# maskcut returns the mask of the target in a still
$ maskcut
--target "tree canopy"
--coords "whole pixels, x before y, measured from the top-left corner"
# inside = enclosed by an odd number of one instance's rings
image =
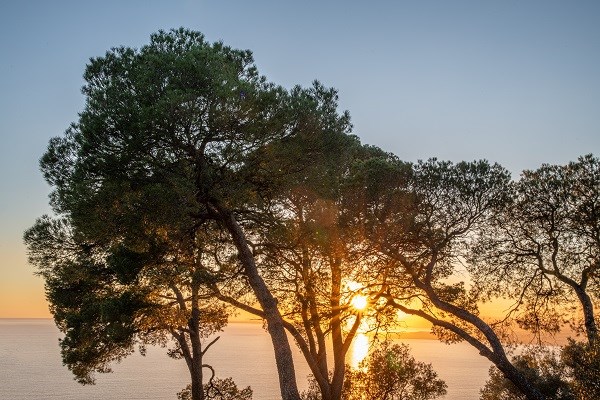
[[[344,397],[344,380],[355,375],[345,365],[345,356],[359,328],[374,331],[391,325],[397,310],[429,320],[439,338],[447,342],[465,340],[485,357],[528,399],[544,399],[537,374],[527,374],[531,365],[507,357],[507,332],[514,320],[533,332],[559,330],[566,307],[556,305],[578,303],[588,344],[569,348],[564,357],[574,371],[596,365],[597,327],[594,306],[597,297],[600,238],[600,161],[589,154],[565,166],[543,166],[513,183],[507,170],[486,160],[454,163],[435,159],[410,163],[375,147],[361,144],[352,134],[348,112],[338,112],[337,92],[315,81],[311,87],[284,89],[259,74],[250,51],[233,49],[219,42],[209,44],[199,32],[182,29],[152,34],[150,43],[138,49],[119,47],[89,61],[84,74],[85,107],[64,135],[52,139],[39,165],[52,190],[50,201],[55,216],[43,216],[24,234],[31,261],[45,279],[46,291],[56,323],[65,335],[61,343],[63,360],[82,383],[93,383],[93,372],[105,372],[139,345],[170,345],[170,355],[186,359],[192,383],[179,396],[195,400],[218,396],[219,389],[228,398],[249,398],[250,390],[238,390],[230,380],[203,376],[203,356],[215,342],[206,339],[224,326],[231,306],[247,310],[264,319],[273,344],[282,400],[300,400],[287,330],[306,358],[322,400],[338,400]],[[429,378],[419,384],[437,382],[431,370],[413,363],[404,347],[373,352],[370,363],[381,363],[393,355]],[[499,295],[515,302],[505,317],[495,321],[480,314],[478,305]],[[402,369],[393,367],[383,377],[362,376],[375,391],[397,378]],[[442,394],[443,385],[436,383],[426,396]],[[366,308],[351,305],[360,295]],[[329,340],[334,364],[327,358]]]
[[[67,333],[76,329],[85,330],[86,317],[77,321],[62,317],[62,308],[69,306],[56,297],[64,295],[60,287],[63,264],[76,263],[75,270],[87,265],[99,296],[111,301],[115,316],[125,290],[134,301],[153,290],[155,296],[168,298],[193,317],[195,327],[200,322],[194,310],[200,311],[201,286],[241,274],[263,310],[274,345],[283,399],[298,398],[291,352],[275,299],[258,272],[252,246],[258,220],[269,210],[270,200],[295,171],[301,173],[308,160],[325,159],[323,151],[339,151],[326,145],[345,135],[349,128],[348,115],[336,113],[336,92],[316,83],[309,89],[296,87],[289,91],[268,82],[258,74],[250,52],[231,48],[220,43],[207,43],[201,33],[180,29],[151,35],[150,43],[139,50],[121,47],[110,50],[105,56],[91,59],[84,73],[86,104],[77,121],[60,137],[53,138],[40,162],[44,176],[52,186],[51,204],[58,219],[43,218],[26,235],[32,260],[47,278],[47,289],[60,327]],[[111,349],[104,349],[93,368],[103,369],[102,365],[127,354],[133,341],[140,339],[136,305],[127,309],[131,315],[123,343],[109,341]],[[57,246],[65,258],[57,263],[43,258]],[[52,229],[59,224],[70,238],[56,242]],[[199,383],[192,381],[192,392],[201,392]],[[301,153],[294,152],[294,145],[302,145]],[[170,313],[163,311],[163,317],[154,320],[159,323]],[[114,276],[103,277],[107,267]],[[78,362],[65,356],[68,365]],[[69,293],[83,288],[66,288]],[[89,302],[99,306],[99,298]],[[80,354],[73,348],[76,360]]]
[[[345,385],[345,400],[365,400],[370,399],[393,400],[430,400],[445,395],[447,386],[445,382],[440,379],[430,364],[416,361],[410,354],[410,348],[404,344],[391,345],[385,341],[381,346],[374,350],[355,370],[351,370]]]
[[[511,202],[498,212],[472,253],[476,281],[491,292],[504,294],[517,299],[524,305],[524,309],[519,315],[519,323],[523,327],[537,333],[545,331],[556,332],[561,328],[562,321],[570,319],[572,328],[576,331],[584,333],[590,342],[596,340],[598,332],[593,303],[598,297],[599,289],[598,273],[600,266],[600,160],[588,154],[566,165],[544,165],[533,171],[524,171],[522,178],[511,186]],[[568,317],[579,314],[583,316],[580,320]]]

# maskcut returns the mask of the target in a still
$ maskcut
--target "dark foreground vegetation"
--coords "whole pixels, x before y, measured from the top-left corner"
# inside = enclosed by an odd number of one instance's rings
[[[65,335],[61,342],[63,360],[81,383],[93,383],[94,373],[109,371],[110,364],[147,345],[164,345],[171,356],[185,360],[192,383],[178,395],[184,399],[250,399],[251,389],[238,389],[231,379],[218,379],[203,358],[231,313],[240,308],[262,318],[273,343],[282,399],[430,399],[445,393],[445,385],[428,366],[411,359],[407,349],[383,342],[360,370],[349,370],[344,359],[359,329],[382,337],[396,322],[397,310],[429,320],[435,334],[444,342],[466,341],[495,365],[482,399],[600,399],[597,325],[594,304],[599,294],[600,244],[600,160],[590,154],[566,165],[544,165],[514,181],[504,167],[484,161],[451,163],[434,159],[410,164],[381,149],[361,143],[351,132],[349,114],[337,112],[337,93],[317,82],[308,88],[283,89],[258,74],[251,53],[204,41],[202,34],[183,29],[151,35],[150,44],[138,49],[119,47],[89,61],[84,76],[85,107],[64,135],[52,139],[41,161],[42,174],[53,188],[50,201],[55,216],[43,216],[24,234],[31,261],[45,280],[47,295],[57,325]],[[535,334],[541,343],[544,333],[555,333],[567,326],[581,336],[553,355],[531,350],[512,359],[507,352],[515,342],[511,331],[517,326]],[[312,373],[310,390],[302,395],[298,392],[290,346],[298,346]],[[512,306],[497,320],[480,314],[477,306],[501,298],[511,300]]]

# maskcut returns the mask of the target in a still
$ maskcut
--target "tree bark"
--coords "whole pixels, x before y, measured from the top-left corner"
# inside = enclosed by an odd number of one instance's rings
[[[425,281],[421,280],[406,260],[398,259],[402,264],[408,273],[412,276],[412,280],[416,287],[422,290],[431,301],[435,307],[450,314],[471,325],[484,335],[491,348],[482,349],[473,342],[480,342],[470,334],[461,329],[449,329],[452,331],[460,334],[461,337],[468,336],[474,340],[467,341],[480,350],[480,354],[490,360],[504,375],[509,380],[526,396],[528,400],[545,400],[545,396],[511,363],[507,356],[501,341],[491,327],[483,320],[478,316],[472,313],[466,309],[455,305],[440,298],[431,283],[431,272],[437,261],[435,253],[427,266],[427,272]],[[458,328],[455,324],[449,323],[452,326]]]
[[[590,297],[586,292],[586,291],[579,286],[575,286],[574,289],[581,303],[584,316],[584,322],[588,343],[591,344],[598,339],[598,332],[595,320],[594,309],[592,301]]]
[[[270,291],[259,273],[251,250],[243,230],[237,222],[231,212],[225,211],[217,207],[221,219],[231,236],[238,252],[238,257],[244,269],[245,274],[252,289],[264,312],[264,317],[267,322],[267,329],[270,334],[275,354],[282,400],[300,400],[300,396],[298,391],[291,349],[284,326],[283,319],[277,306],[277,302]]]
[[[588,294],[586,289],[589,281],[591,271],[595,270],[595,268],[586,268],[581,274],[581,279],[579,283],[561,272],[556,259],[556,255],[559,250],[558,239],[553,239],[554,250],[551,269],[544,268],[543,265],[539,268],[542,272],[556,277],[559,280],[572,288],[581,304],[584,317],[584,324],[588,343],[591,344],[598,339],[598,329],[596,324],[594,308],[592,300]]]
[[[503,359],[494,363],[497,368],[501,371],[505,377],[509,380],[526,396],[528,400],[545,400],[546,398],[530,381],[526,379],[524,375],[517,369],[510,362],[505,356]]]
[[[490,326],[477,316],[466,310],[444,301],[439,298],[432,287],[417,281],[417,286],[422,288],[436,307],[453,315],[477,328],[486,338],[492,348],[492,352],[485,355],[504,375],[509,380],[526,396],[528,400],[545,400],[545,396],[511,363],[507,356],[499,338]]]
[[[334,365],[333,375],[330,387],[330,392],[331,400],[337,400],[341,399],[342,390],[345,372],[345,360],[344,343],[340,315],[340,305],[342,277],[341,268],[341,260],[335,259],[331,261],[331,292],[330,303],[332,315],[330,323],[333,347]]]
[[[192,314],[189,321],[190,339],[192,346],[192,359],[190,372],[191,376],[191,384],[192,400],[204,400],[203,377],[202,373],[203,363],[202,361],[203,357],[202,347],[200,337],[200,312],[198,306],[197,292],[194,290],[192,302]]]

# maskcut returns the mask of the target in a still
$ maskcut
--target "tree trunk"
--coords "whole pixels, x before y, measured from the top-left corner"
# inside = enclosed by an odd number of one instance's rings
[[[344,343],[340,315],[341,283],[342,283],[341,260],[335,258],[331,263],[331,291],[330,304],[332,312],[332,317],[330,323],[332,339],[334,360],[334,369],[330,389],[331,400],[340,400],[341,396],[345,372],[345,360]]]
[[[190,369],[191,381],[191,388],[192,400],[204,400],[202,361],[203,354],[202,353],[201,343],[199,329],[200,312],[196,304],[192,304],[192,315],[188,323],[190,330],[190,339],[192,346],[192,358],[191,362],[192,368]],[[194,292],[193,298],[194,296],[195,298],[193,302],[197,303],[197,297]]]
[[[573,289],[579,300],[582,307],[582,311],[584,315],[584,324],[588,343],[591,344],[598,339],[598,330],[595,319],[594,305],[586,290],[590,275],[590,271],[582,272],[580,283],[573,279],[558,272],[552,272],[551,274],[564,283]],[[554,271],[558,271],[558,266],[557,268],[554,263]],[[559,246],[556,243],[555,246]]]
[[[413,278],[413,282],[426,293],[428,297],[436,307],[455,316],[461,320],[470,324],[480,331],[485,337],[492,348],[492,352],[483,355],[491,361],[504,375],[509,380],[526,396],[528,400],[545,400],[545,396],[512,364],[506,355],[504,348],[499,338],[490,326],[480,318],[467,310],[442,300],[437,294],[434,289],[430,284],[426,284],[417,279]]]
[[[188,322],[188,332],[171,330],[172,337],[179,343],[181,350],[181,354],[185,360],[190,374],[192,400],[204,400],[202,360],[203,357],[202,346],[200,339],[200,313],[198,305],[198,293],[197,288],[192,288],[192,312]],[[181,310],[187,311],[185,300],[182,293],[177,287],[173,286],[172,289],[176,296]],[[192,346],[191,350],[185,335],[189,336],[189,341]]]
[[[504,374],[505,378],[509,380],[526,396],[528,400],[546,400],[545,396],[529,381],[525,377],[522,373],[513,366],[505,356],[503,360],[494,363],[499,370]]]
[[[300,400],[300,396],[298,391],[291,349],[284,327],[283,320],[277,306],[277,302],[258,272],[254,258],[243,231],[231,213],[219,208],[219,213],[233,240],[238,252],[238,257],[243,266],[245,274],[252,289],[264,312],[264,317],[267,322],[267,329],[270,334],[275,354],[282,400]]]
[[[574,289],[581,303],[584,316],[584,321],[588,343],[591,344],[598,339],[598,333],[594,313],[594,309],[593,304],[589,296],[584,289],[579,286],[574,286]]]

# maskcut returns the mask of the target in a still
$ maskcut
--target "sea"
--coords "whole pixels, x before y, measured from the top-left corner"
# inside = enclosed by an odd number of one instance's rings
[[[96,374],[96,384],[83,386],[76,382],[67,367],[62,365],[59,346],[60,333],[51,319],[0,319],[0,400],[52,399],[71,400],[176,400],[176,395],[189,381],[185,361],[168,358],[165,348],[151,346],[144,357],[137,352],[114,365],[112,373]],[[280,400],[275,363],[270,338],[259,322],[232,322],[219,334],[220,338],[206,353],[205,362],[211,364],[220,378],[232,377],[239,387],[252,386],[255,400]],[[394,339],[410,346],[412,355],[419,361],[431,363],[440,378],[446,381],[448,388],[443,400],[475,400],[479,398],[479,391],[487,379],[490,362],[478,354],[476,350],[465,343],[446,345],[431,339]],[[359,334],[348,356],[348,362],[355,366],[366,354],[369,347],[369,338]],[[307,377],[310,372],[299,351],[294,347],[296,372],[300,391],[307,388]]]

